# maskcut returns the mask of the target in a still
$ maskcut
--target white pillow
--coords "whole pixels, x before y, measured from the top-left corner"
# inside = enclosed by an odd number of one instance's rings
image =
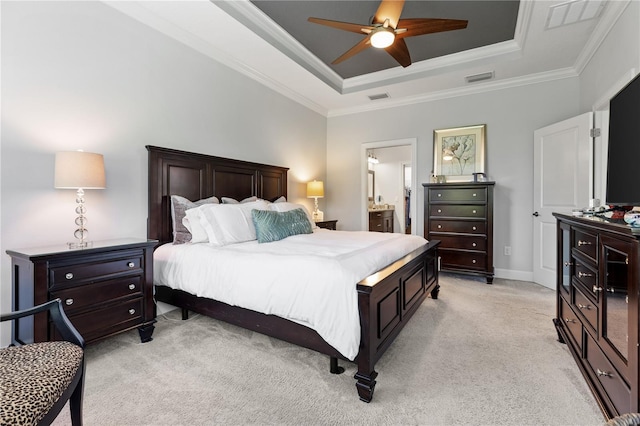
[[[220,246],[247,241],[256,240],[256,233],[251,214],[251,210],[255,209],[260,210],[268,210],[268,204],[263,199],[258,201],[235,204],[208,204],[198,208],[200,215],[200,223],[205,230],[210,244]]]
[[[208,242],[208,235],[205,229],[201,224],[200,219],[200,209],[196,207],[185,211],[185,215],[182,220],[184,227],[190,232],[191,236],[190,243],[204,243]]]
[[[223,204],[235,204],[253,202],[258,200],[259,199],[255,196],[251,196],[251,197],[246,198],[241,201],[239,201],[235,199],[227,197],[222,197],[221,200]]]
[[[269,209],[273,211],[284,212],[296,209],[301,208],[303,209],[313,229],[317,228],[317,226],[313,220],[312,215],[304,205],[296,203],[286,202],[278,202],[269,204]]]

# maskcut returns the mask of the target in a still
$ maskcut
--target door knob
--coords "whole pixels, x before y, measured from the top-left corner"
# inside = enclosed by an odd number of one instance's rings
[[[537,211],[532,214],[532,215],[536,217],[540,216],[539,215],[539,214]]]

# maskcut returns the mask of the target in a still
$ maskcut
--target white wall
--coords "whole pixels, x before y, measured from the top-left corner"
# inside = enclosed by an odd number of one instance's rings
[[[99,2],[67,2],[1,2],[2,41],[1,84],[2,94],[0,228],[1,254],[0,311],[7,312],[11,309],[10,262],[5,250],[63,243],[72,239],[75,215],[74,191],[53,189],[54,155],[56,151],[83,149],[104,154],[108,189],[86,191],[90,238],[96,240],[123,237],[145,237],[147,214],[147,152],[144,145],[155,145],[289,167],[289,199],[313,207],[305,193],[307,180],[325,179],[326,118],[286,98]],[[0,345],[7,345],[10,332],[7,326],[0,329]]]

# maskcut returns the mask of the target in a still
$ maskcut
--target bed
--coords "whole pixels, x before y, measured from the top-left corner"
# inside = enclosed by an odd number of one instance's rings
[[[272,201],[287,196],[287,168],[223,158],[159,147],[147,146],[149,158],[149,199],[148,238],[159,240],[159,248],[173,240],[171,205],[171,195],[178,195],[190,200],[199,200],[214,196],[241,200],[251,197]],[[356,283],[356,302],[359,319],[359,345],[353,361],[357,364],[356,387],[360,400],[367,402],[372,401],[377,375],[375,364],[428,295],[436,300],[439,290],[437,264],[437,241],[430,241],[403,255]],[[164,285],[155,285],[156,300],[181,308],[185,319],[188,311],[202,314],[328,355],[332,374],[344,371],[338,364],[339,359],[348,361],[351,356],[347,356],[330,344],[315,330],[299,322],[237,306]],[[329,233],[337,231],[320,230]]]

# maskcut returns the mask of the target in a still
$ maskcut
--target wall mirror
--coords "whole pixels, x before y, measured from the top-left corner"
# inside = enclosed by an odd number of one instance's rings
[[[369,203],[374,201],[375,187],[375,173],[373,170],[369,170],[368,173],[368,199]]]

